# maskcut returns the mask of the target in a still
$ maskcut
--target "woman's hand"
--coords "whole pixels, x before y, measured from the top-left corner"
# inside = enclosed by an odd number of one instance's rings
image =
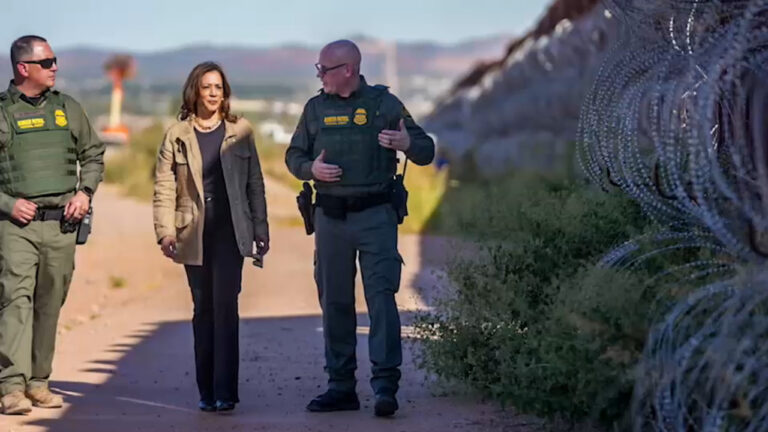
[[[256,243],[256,253],[261,256],[262,256],[266,255],[269,250],[269,238],[263,239],[265,238],[257,238]]]
[[[171,259],[175,258],[176,252],[176,238],[171,236],[166,236],[162,238],[160,248],[161,246],[161,250],[165,256]]]

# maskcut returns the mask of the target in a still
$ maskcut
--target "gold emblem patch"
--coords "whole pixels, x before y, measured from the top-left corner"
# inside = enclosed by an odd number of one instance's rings
[[[57,109],[55,112],[55,124],[58,126],[62,127],[66,127],[68,123],[67,120],[66,116],[63,110]]]
[[[45,118],[33,118],[31,119],[17,120],[17,126],[21,129],[25,129],[40,128],[45,126]]]
[[[347,116],[326,116],[328,117],[324,117],[324,124],[328,126],[332,126],[345,125],[349,123],[349,117]]]
[[[367,122],[367,113],[365,109],[363,108],[358,108],[355,112],[353,122],[358,125],[365,125]]]

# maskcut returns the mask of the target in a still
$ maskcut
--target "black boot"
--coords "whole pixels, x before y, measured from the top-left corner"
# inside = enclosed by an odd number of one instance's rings
[[[397,400],[393,394],[378,394],[375,401],[374,408],[374,414],[378,417],[385,417],[392,416],[396,412],[399,407]]]
[[[359,410],[360,406],[358,398],[355,392],[345,392],[332,389],[329,390],[313,399],[306,407],[307,410],[313,412],[326,412],[352,410]]]

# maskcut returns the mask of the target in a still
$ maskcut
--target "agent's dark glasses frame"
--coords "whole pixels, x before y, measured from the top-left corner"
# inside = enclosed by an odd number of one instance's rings
[[[49,58],[38,60],[20,60],[16,63],[36,64],[40,65],[43,69],[51,69],[55,63],[56,65],[57,63],[57,58],[55,57],[51,57],[53,58]]]
[[[346,63],[342,63],[338,65],[330,67],[326,67],[319,63],[315,63],[314,65],[316,69],[319,74],[324,75],[328,72],[332,70],[337,69],[346,65],[348,64]]]

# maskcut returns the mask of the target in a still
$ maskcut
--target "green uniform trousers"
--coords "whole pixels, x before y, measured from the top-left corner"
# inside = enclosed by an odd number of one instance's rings
[[[375,393],[396,393],[401,374],[399,368],[402,362],[400,319],[395,300],[395,294],[399,288],[402,260],[397,248],[397,227],[396,214],[390,204],[384,204],[358,212],[347,213],[345,220],[333,219],[325,216],[322,209],[318,207],[315,217],[315,233],[316,253],[315,276],[323,312],[323,325],[325,344],[326,370],[329,375],[329,388],[344,391],[355,391],[355,384],[357,328],[354,293],[356,270],[356,259],[358,255],[365,295],[370,321],[369,354],[372,365],[371,385]]]
[[[59,221],[34,221],[23,227],[18,226],[9,220],[0,220],[0,393],[5,394],[28,387],[46,386],[52,370],[52,364],[59,313],[66,297],[74,269],[75,233],[62,234]]]

